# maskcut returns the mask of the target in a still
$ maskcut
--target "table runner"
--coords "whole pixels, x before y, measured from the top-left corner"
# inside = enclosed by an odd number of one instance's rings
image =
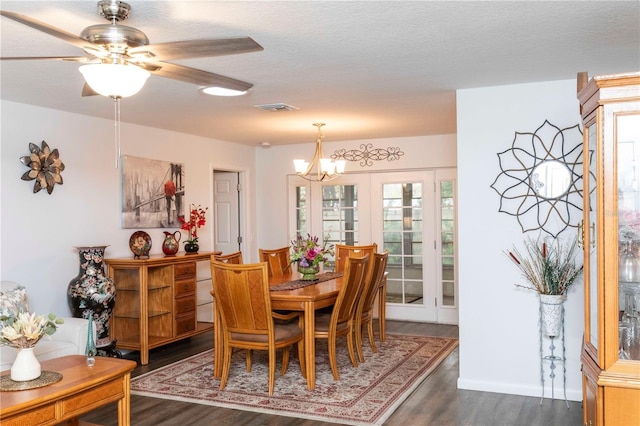
[[[317,275],[317,280],[310,281],[296,280],[283,283],[275,285],[270,287],[270,291],[279,291],[292,290],[302,288],[306,286],[313,285],[321,282],[326,281],[337,278],[342,276],[344,274],[341,272],[325,272]]]

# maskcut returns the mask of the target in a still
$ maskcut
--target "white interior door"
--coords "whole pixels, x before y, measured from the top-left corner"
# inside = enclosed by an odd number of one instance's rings
[[[236,252],[241,250],[240,228],[239,183],[239,174],[236,172],[226,172],[214,171],[214,250],[226,253]]]
[[[371,216],[373,240],[377,242],[379,251],[389,250],[387,269],[387,306],[386,315],[388,319],[429,322],[437,320],[437,264],[435,231],[435,171],[416,171],[414,172],[381,173],[371,174]]]

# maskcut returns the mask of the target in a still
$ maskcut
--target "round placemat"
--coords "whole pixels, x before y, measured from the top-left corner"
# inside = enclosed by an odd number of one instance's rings
[[[56,383],[62,379],[62,374],[50,371],[42,371],[41,376],[33,380],[27,381],[15,381],[11,379],[10,375],[5,375],[0,377],[0,391],[16,391],[34,389],[50,385]]]

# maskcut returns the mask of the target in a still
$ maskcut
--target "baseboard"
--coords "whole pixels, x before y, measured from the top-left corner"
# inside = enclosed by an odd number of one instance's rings
[[[498,393],[516,395],[535,397],[542,397],[542,388],[539,386],[529,386],[510,384],[482,381],[467,380],[459,378],[457,382],[458,389]],[[583,400],[582,389],[574,389],[566,388],[566,396],[567,400],[579,402]],[[562,384],[562,380],[555,382],[554,399],[564,399]],[[552,393],[550,384],[545,387],[544,398],[551,398]]]

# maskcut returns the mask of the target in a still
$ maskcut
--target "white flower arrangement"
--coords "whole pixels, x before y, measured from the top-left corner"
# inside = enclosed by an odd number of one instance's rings
[[[51,313],[47,316],[39,316],[34,313],[24,312],[20,312],[16,316],[0,317],[0,321],[4,324],[0,330],[0,344],[10,346],[18,349],[34,347],[39,340],[46,335],[49,336],[55,333],[59,324],[63,324],[64,320]]]

